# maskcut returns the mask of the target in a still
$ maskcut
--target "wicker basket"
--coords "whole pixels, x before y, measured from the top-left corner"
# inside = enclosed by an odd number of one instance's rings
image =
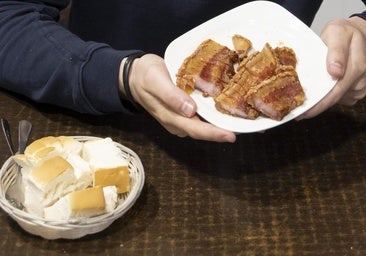
[[[143,166],[137,154],[130,149],[120,144],[115,142],[116,145],[122,152],[123,157],[129,162],[129,166],[131,183],[131,188],[129,192],[119,196],[117,207],[112,212],[101,215],[80,220],[56,221],[52,220],[48,220],[34,216],[14,206],[7,197],[8,189],[12,186],[8,186],[9,180],[9,175],[14,176],[14,181],[18,174],[15,170],[15,164],[11,157],[5,162],[0,171],[0,207],[26,231],[32,234],[40,236],[46,239],[76,239],[89,234],[93,234],[101,231],[105,229],[129,210],[138,198],[144,185],[145,177]],[[82,142],[92,140],[99,139],[98,137],[82,136],[72,137]]]

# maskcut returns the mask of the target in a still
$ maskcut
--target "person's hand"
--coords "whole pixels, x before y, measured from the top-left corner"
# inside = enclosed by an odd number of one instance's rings
[[[220,142],[235,142],[236,138],[235,134],[220,128],[201,120],[196,114],[196,105],[192,98],[183,91],[174,85],[170,77],[163,59],[157,55],[147,54],[134,61],[130,73],[129,81],[133,98],[167,130],[173,134],[182,137],[189,136],[195,139]]]
[[[333,77],[338,80],[335,86],[327,96],[311,109],[296,119],[296,120],[311,118],[319,114],[329,108],[338,103],[343,105],[352,106],[365,97],[366,93],[366,21],[358,17],[352,17],[348,19],[340,19],[329,22],[322,31],[321,37],[328,48],[327,58],[326,62],[328,73]]]

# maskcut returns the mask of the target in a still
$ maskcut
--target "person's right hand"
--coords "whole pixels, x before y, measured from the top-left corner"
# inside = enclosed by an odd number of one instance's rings
[[[334,88],[321,101],[308,111],[296,119],[298,120],[312,118],[338,103],[347,106],[351,106],[364,99],[366,94],[366,20],[359,17],[352,17],[348,19],[337,19],[330,22],[326,25],[322,32],[321,37],[328,48],[327,61],[327,69],[329,74],[338,80]]]
[[[195,139],[220,142],[235,142],[236,136],[234,133],[220,128],[201,120],[196,113],[197,107],[193,99],[182,90],[175,86],[170,76],[163,59],[157,55],[151,54],[147,54],[137,59],[133,63],[131,69],[129,79],[131,91],[134,100],[138,103],[162,125],[167,130],[171,133],[180,137],[190,136]]]

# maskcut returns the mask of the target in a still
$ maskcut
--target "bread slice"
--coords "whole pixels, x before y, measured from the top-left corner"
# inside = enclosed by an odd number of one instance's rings
[[[57,137],[62,146],[61,153],[66,156],[69,155],[80,155],[82,151],[83,146],[83,142],[81,142],[77,140],[72,137],[68,136],[61,136]]]
[[[69,154],[66,159],[72,166],[74,170],[74,174],[76,179],[76,184],[75,189],[78,190],[86,188],[92,185],[93,181],[92,171],[90,167],[88,162],[83,159],[80,155],[76,154]]]
[[[47,160],[40,165],[30,170],[29,176],[24,177],[25,201],[25,205],[27,209],[35,209],[35,211],[39,213],[37,208],[41,208],[43,206],[49,206],[61,197],[75,189],[76,179],[73,168],[70,163],[60,156],[56,156],[48,160]]]
[[[52,220],[63,220],[78,219],[96,216],[100,215],[104,213],[110,212],[114,210],[117,204],[117,190],[115,186],[111,186],[105,187],[98,186],[96,187],[89,188],[82,190],[74,191],[63,197],[59,200],[53,205],[44,209],[44,218]]]
[[[124,193],[129,191],[130,187],[130,182],[128,162],[123,156],[121,151],[110,138],[101,139],[85,142],[84,145],[82,155],[85,160],[88,161],[91,168],[93,172],[93,186],[107,186],[116,185],[118,193]]]
[[[50,136],[46,136],[48,137],[43,137],[33,142],[27,146],[23,154],[17,154],[13,156],[13,160],[22,167],[29,167],[31,168],[41,163],[39,161],[44,161],[58,154],[57,152],[61,149],[62,145],[57,139],[56,137]]]
[[[93,175],[93,186],[109,186],[113,185],[117,187],[117,191],[119,194],[122,193],[128,192],[130,189],[130,182],[129,171],[128,166],[116,166],[115,168],[111,168],[101,169],[96,170]]]
[[[99,139],[87,141],[84,144],[82,152],[82,156],[85,160],[89,162],[91,169],[95,171],[95,170],[109,168],[113,168],[117,166],[125,166],[129,164],[123,156],[121,151],[114,143],[111,138],[102,138],[104,139]]]
[[[13,156],[13,160],[22,167],[34,167],[41,164],[42,162],[55,156],[60,155],[66,157],[71,154],[80,154],[83,146],[83,144],[75,139],[71,137],[65,136],[60,136],[56,137],[52,136],[48,136],[39,139],[33,142],[25,148],[24,154],[17,154]]]

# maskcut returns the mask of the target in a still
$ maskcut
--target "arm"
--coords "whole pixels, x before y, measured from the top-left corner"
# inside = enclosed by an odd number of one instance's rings
[[[80,112],[97,114],[115,112],[124,110],[118,96],[118,78],[120,62],[131,51],[117,51],[104,44],[92,42],[85,42],[58,24],[59,10],[67,5],[67,1],[49,1],[59,5],[47,5],[42,2],[33,3],[10,1],[0,1],[0,85],[4,88],[17,93],[22,94],[38,102],[50,103],[75,110]]]
[[[34,2],[0,1],[0,86],[11,91],[22,94],[38,102],[43,102],[69,108],[79,112],[97,114],[126,111],[119,98],[118,88],[123,88],[121,80],[123,67],[122,61],[124,57],[136,51],[117,51],[105,44],[84,41],[61,26],[57,22],[60,9],[67,5],[68,1],[47,0],[48,4],[41,2]],[[129,79],[133,97],[138,103],[170,132],[181,137],[188,136],[197,139],[222,142],[226,141],[235,142],[235,134],[221,129],[199,119],[196,113],[196,105],[191,98],[175,86],[171,80],[163,59],[157,55],[147,54],[133,63]],[[50,2],[62,4],[52,6]]]

